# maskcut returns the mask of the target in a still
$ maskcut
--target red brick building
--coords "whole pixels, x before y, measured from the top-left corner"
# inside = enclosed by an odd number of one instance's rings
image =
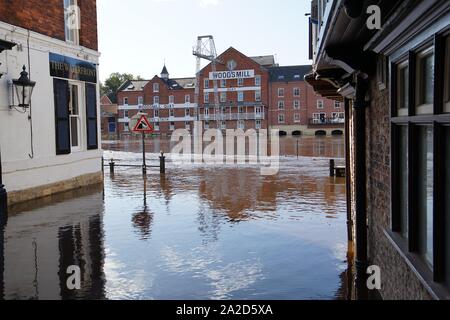
[[[230,129],[267,129],[269,124],[267,114],[269,102],[269,71],[268,67],[274,66],[275,62],[273,57],[256,57],[252,58],[246,56],[234,48],[231,47],[220,55],[217,59],[222,62],[216,65],[216,72],[213,72],[212,64],[207,65],[200,73],[199,108],[199,120],[203,121],[205,129],[211,128]],[[215,105],[215,88],[214,79],[217,79],[219,105],[218,109]]]
[[[270,100],[269,121],[272,129],[279,129],[282,134],[293,135],[312,135],[335,134],[339,135],[343,134],[344,124],[344,112],[343,107],[340,102],[322,98],[316,94],[313,89],[308,83],[304,81],[304,77],[312,70],[310,65],[303,65],[299,66],[290,66],[274,67],[270,68]]]
[[[100,100],[101,120],[101,128],[102,138],[111,139],[118,137],[118,104],[113,104],[107,95],[103,95]]]
[[[129,120],[140,111],[148,114],[157,134],[169,134],[177,129],[193,129],[194,121],[202,121],[204,129],[218,128],[223,130],[228,129],[279,129],[282,135],[320,135],[343,134],[344,113],[340,104],[316,95],[313,89],[304,80],[304,76],[311,71],[311,66],[293,66],[281,67],[276,64],[274,56],[265,56],[249,57],[231,47],[220,55],[214,73],[212,64],[208,64],[200,71],[198,105],[195,102],[195,78],[177,78],[171,79],[165,65],[160,76],[156,76],[151,80],[135,80],[124,83],[118,92],[119,112],[119,131],[121,135],[130,133]],[[217,86],[218,107],[216,102],[215,81]]]
[[[195,93],[195,78],[181,78],[171,79],[165,65],[160,76],[156,76],[151,80],[136,80],[128,81],[119,88],[118,96],[119,110],[119,132],[121,135],[130,133],[131,128],[129,126],[130,119],[139,112],[146,112],[150,121],[154,126],[156,134],[168,134],[174,130],[183,128],[191,129],[196,116]]]

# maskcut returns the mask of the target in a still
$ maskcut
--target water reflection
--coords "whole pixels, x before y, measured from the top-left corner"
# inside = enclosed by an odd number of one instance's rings
[[[103,213],[103,197],[102,190],[97,187],[84,189],[58,196],[52,197],[53,205],[46,205],[50,199],[29,203],[35,209],[18,214],[14,214],[9,218],[7,226],[3,234],[5,239],[4,250],[4,298],[11,299],[103,299],[105,279],[103,271],[104,258],[102,217]],[[82,289],[77,291],[69,291],[66,284],[68,277],[67,268],[74,265],[79,266],[81,270]],[[15,208],[13,212],[19,209]]]
[[[7,299],[301,299],[325,299],[344,298],[348,296],[345,190],[344,179],[328,178],[328,159],[316,154],[339,158],[341,141],[332,139],[314,140],[302,137],[303,147],[298,147],[295,139],[283,139],[283,151],[287,156],[282,158],[280,174],[263,178],[256,167],[212,166],[191,166],[177,167],[169,162],[166,176],[152,171],[145,179],[139,169],[119,167],[114,174],[105,173],[104,189],[84,189],[16,207],[0,237],[1,275],[0,292]],[[110,144],[111,154],[115,159],[137,164],[141,161],[139,144],[130,141]],[[82,272],[82,291],[67,290],[67,268],[71,265],[78,265]],[[154,139],[149,142],[156,150],[168,144],[167,140]],[[149,160],[158,158],[156,154],[148,154]]]

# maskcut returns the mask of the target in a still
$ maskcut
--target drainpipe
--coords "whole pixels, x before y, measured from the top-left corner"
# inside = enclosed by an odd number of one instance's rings
[[[368,81],[358,75],[356,86],[356,97],[354,103],[355,131],[355,161],[356,165],[355,172],[355,188],[356,224],[355,228],[356,234],[356,270],[358,298],[364,300],[368,298],[368,292],[366,284],[367,278],[368,257],[367,248],[367,212],[366,164],[366,114],[365,110],[367,106],[366,95],[368,88]]]
[[[351,203],[352,198],[351,179],[351,163],[350,159],[351,155],[350,144],[350,99],[344,98],[345,112],[345,148],[346,170],[346,189],[347,211],[347,226],[348,240],[351,244],[353,241],[353,221]]]

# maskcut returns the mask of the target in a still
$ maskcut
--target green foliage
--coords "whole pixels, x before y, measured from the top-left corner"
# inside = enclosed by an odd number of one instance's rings
[[[122,73],[115,72],[110,75],[105,81],[105,82],[100,84],[101,88],[100,87],[101,93],[102,95],[106,94],[108,96],[112,103],[117,103],[117,92],[119,88],[125,81],[132,80],[144,80],[139,76],[135,77],[134,75],[125,73],[121,74]]]

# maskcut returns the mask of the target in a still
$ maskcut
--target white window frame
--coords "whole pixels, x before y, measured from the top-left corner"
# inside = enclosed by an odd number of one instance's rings
[[[160,131],[160,123],[159,122],[155,122],[154,129],[156,131]]]
[[[159,88],[160,90],[159,86],[159,83],[153,83],[153,93],[159,93]]]
[[[210,101],[210,94],[209,92],[205,92],[204,95],[204,103],[209,103]]]
[[[239,129],[245,130],[245,121],[243,120],[238,120],[237,127]]]
[[[185,128],[186,130],[190,130],[191,128],[191,123],[188,121],[186,121],[185,124]]]
[[[237,86],[239,87],[243,87],[244,85],[244,79],[242,78],[238,78],[237,81]]]
[[[204,84],[204,88],[207,89],[209,88],[209,79],[206,79],[205,77],[203,84]]]
[[[79,152],[83,150],[84,140],[85,125],[84,125],[86,117],[85,116],[85,110],[84,87],[80,82],[75,82],[69,81],[70,95],[70,99],[69,108],[70,112],[69,117],[70,121],[69,125],[70,135],[70,142],[71,152]],[[78,113],[75,115],[71,114],[72,108],[72,87],[76,85],[78,94],[77,99],[77,103]],[[77,134],[78,146],[73,146],[72,135],[72,120],[75,119],[77,124]]]
[[[220,102],[222,103],[226,103],[227,99],[227,93],[225,92],[221,92],[220,95]]]
[[[256,75],[255,78],[255,86],[261,86],[262,80],[262,79],[261,75]]]
[[[204,110],[204,114],[205,118],[209,118],[209,108],[205,108]]]
[[[129,132],[130,131],[129,124],[130,123],[124,123],[124,132]]]
[[[80,35],[79,29],[75,28],[73,29],[69,29],[70,22],[69,24],[68,20],[68,16],[71,15],[75,15],[75,19],[79,20],[77,21],[78,27],[81,27],[81,23],[80,10],[76,10],[76,12],[68,12],[68,7],[71,6],[78,8],[78,2],[77,0],[65,0],[63,1],[64,10],[64,14],[65,36],[65,41],[72,44],[77,45],[81,44],[80,43],[80,38],[79,33]],[[73,3],[69,3],[72,2],[73,1]]]
[[[138,105],[141,106],[144,104],[144,97],[143,96],[139,96],[138,99]]]
[[[278,103],[278,110],[285,110],[285,101],[283,100],[279,100]]]
[[[124,119],[129,119],[129,110],[124,110]]]
[[[258,91],[255,91],[255,102],[261,102],[262,94],[260,90],[256,90]]]
[[[301,106],[300,100],[294,100],[293,103],[293,108],[294,110],[298,110],[302,107]]]
[[[334,109],[341,109],[342,107],[341,102],[339,101],[334,101]]]
[[[255,123],[255,128],[257,129],[261,129],[262,127],[262,121],[260,120],[256,120]]]
[[[324,100],[317,100],[317,109],[321,110],[324,109]]]
[[[324,116],[325,121],[327,117],[327,114],[323,112],[319,113],[313,113],[313,122],[314,124],[318,124],[322,123],[321,120],[322,119],[321,115],[325,115]]]
[[[238,91],[238,102],[243,102],[244,100],[244,92],[242,91]]]
[[[123,104],[124,106],[128,106],[129,105],[129,101],[128,97],[124,97],[123,100]]]
[[[278,88],[278,97],[281,98],[285,97],[285,89],[283,88]]]
[[[299,113],[295,113],[294,116],[294,123],[300,123],[301,121],[301,115]]]
[[[186,104],[190,104],[191,102],[191,96],[188,94],[186,94],[185,97],[185,102]]]
[[[220,79],[220,87],[222,88],[226,88],[227,84],[227,83],[226,79],[222,79],[221,81]]]
[[[172,131],[176,130],[175,129],[175,122],[170,122],[169,126],[169,130]]]
[[[169,109],[169,116],[170,118],[174,118],[175,114],[175,113],[174,109]]]
[[[190,117],[190,109],[185,109],[185,117]]]
[[[435,55],[434,45],[419,52],[417,55],[415,63],[416,63],[416,82],[414,90],[416,91],[416,114],[418,115],[429,114],[433,114],[434,110],[433,102],[426,104],[420,104],[422,97],[422,90],[421,85],[423,82],[421,73],[420,60],[430,55]],[[434,101],[436,97],[432,100]],[[433,95],[434,97],[434,90]]]
[[[175,104],[175,99],[174,95],[170,95],[169,98],[169,104],[171,105]]]
[[[278,117],[278,123],[281,124],[285,124],[285,121],[286,119],[284,114],[279,114]]]
[[[301,95],[301,89],[297,87],[293,88],[293,96],[296,97],[300,97]],[[297,92],[298,90],[298,94]]]
[[[160,103],[160,97],[158,96],[154,96],[153,99],[153,105],[158,106]]]
[[[159,109],[155,109],[154,112],[154,118],[156,118],[154,119],[159,118]]]

